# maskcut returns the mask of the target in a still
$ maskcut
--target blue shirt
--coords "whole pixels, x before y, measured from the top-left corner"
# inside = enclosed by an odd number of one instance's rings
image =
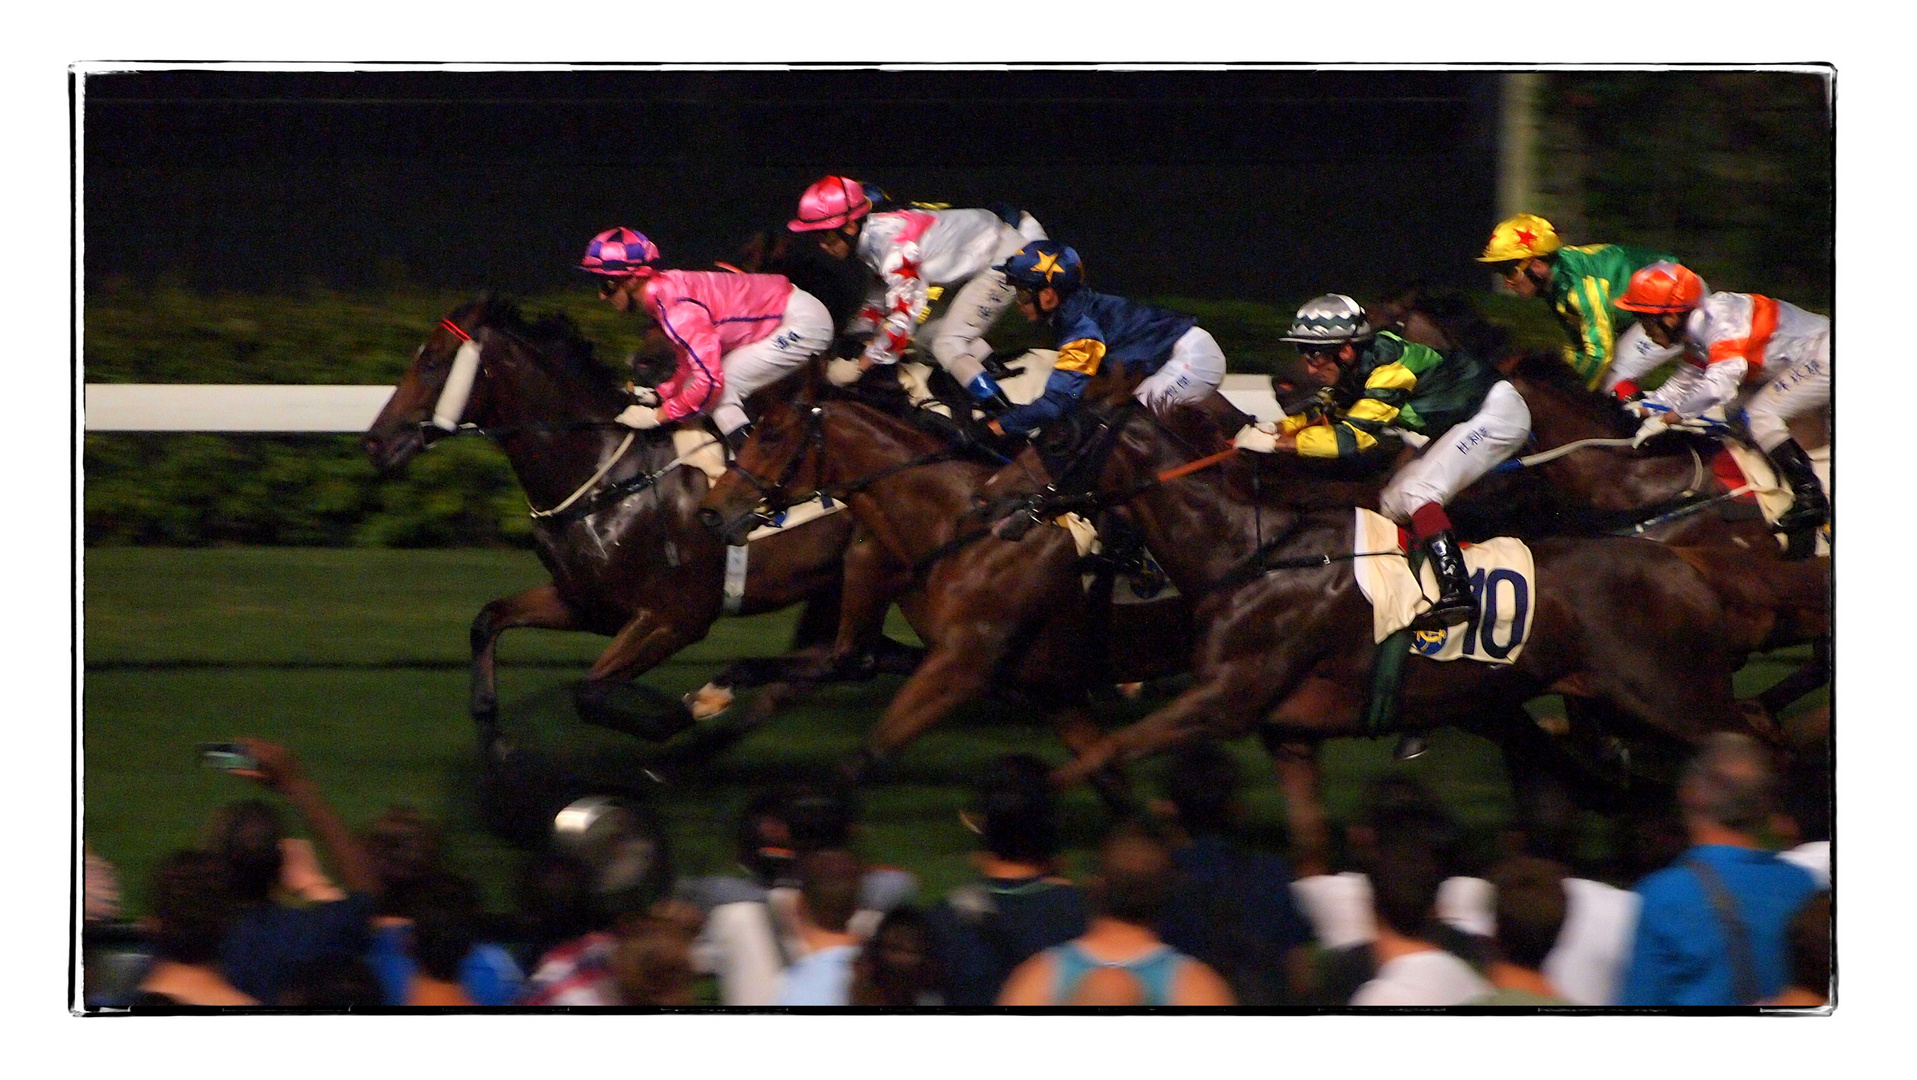
[[[783,989],[776,1004],[784,1006],[843,1006],[848,1004],[853,961],[860,949],[854,945],[841,945],[810,953],[794,962],[786,971]]]
[[[1647,877],[1636,886],[1642,906],[1619,1002],[1626,1006],[1734,1006],[1733,968],[1722,924],[1696,872],[1681,861]],[[1787,933],[1790,920],[1819,887],[1809,873],[1767,851],[1720,845],[1704,845],[1691,848],[1686,857],[1702,860],[1716,872],[1733,898],[1748,938],[1761,998],[1774,996],[1788,985]]]
[[[1080,288],[1067,295],[1051,315],[1057,335],[1059,357],[1040,398],[1010,410],[996,419],[1003,430],[1010,434],[1022,434],[1064,414],[1076,402],[1086,384],[1106,359],[1154,372],[1168,360],[1176,343],[1198,322],[1195,317]]]
[[[1041,877],[1022,878],[988,878],[952,891],[946,902],[932,907],[926,914],[928,934],[943,977],[942,996],[945,1003],[957,1007],[991,1007],[1012,970],[1033,955],[1086,933],[1090,911],[1084,892],[1069,882]]]
[[[1290,948],[1307,944],[1312,934],[1292,903],[1290,888],[1292,875],[1286,860],[1276,855],[1240,851],[1221,835],[1202,835],[1172,853],[1179,878],[1156,926],[1160,937],[1168,944],[1214,968],[1231,983],[1243,1004],[1276,1004],[1285,990],[1285,954]]]
[[[276,1005],[288,979],[307,963],[323,957],[361,954],[366,946],[373,900],[367,895],[355,894],[341,900],[298,907],[268,903],[249,908],[230,927],[220,949],[221,966],[230,984],[267,1005]]]
[[[478,1006],[498,1006],[512,1004],[524,982],[524,976],[510,954],[496,944],[479,943],[461,961],[459,982],[464,992]],[[401,924],[374,928],[371,932],[372,943],[366,958],[380,981],[385,1004],[393,1006],[406,1006],[417,964],[410,954],[411,942],[410,928]]]

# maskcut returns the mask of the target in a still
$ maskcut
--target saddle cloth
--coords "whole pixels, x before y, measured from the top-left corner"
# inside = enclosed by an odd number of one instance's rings
[[[1416,631],[1409,652],[1435,660],[1471,659],[1496,664],[1514,664],[1528,638],[1535,609],[1535,566],[1530,548],[1516,538],[1502,537],[1462,548],[1479,606],[1479,616],[1464,624],[1433,631]],[[1356,508],[1354,576],[1374,611],[1374,641],[1382,643],[1392,634],[1407,627],[1438,593],[1435,575],[1428,561],[1421,566],[1420,577],[1414,580],[1404,553],[1406,537],[1396,524],[1369,509]],[[1397,556],[1367,555],[1378,552],[1398,552]]]
[[[1727,437],[1719,440],[1725,452],[1714,459],[1713,468],[1721,482],[1734,491],[1748,487],[1750,495],[1754,496],[1766,522],[1774,525],[1793,503],[1792,491],[1780,481],[1768,459],[1760,451],[1737,440]],[[1827,493],[1830,489],[1830,448],[1827,444],[1807,452],[1815,473]],[[1816,534],[1815,555],[1830,554],[1828,530],[1820,527]],[[1782,546],[1788,546],[1788,537],[1777,533],[1777,542]]]
[[[1041,396],[1057,358],[1056,350],[1032,349],[1011,360],[1006,366],[1019,372],[1013,377],[999,381],[999,385],[1010,401],[1017,405],[1027,404]],[[905,361],[898,364],[900,380],[914,405],[921,405],[948,416],[950,410],[935,400],[927,386],[934,367],[919,361]]]

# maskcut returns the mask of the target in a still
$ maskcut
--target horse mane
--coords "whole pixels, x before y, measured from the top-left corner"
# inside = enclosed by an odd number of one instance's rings
[[[1508,367],[1508,376],[1514,380],[1522,380],[1531,387],[1550,392],[1562,401],[1608,431],[1621,433],[1632,427],[1620,404],[1610,395],[1589,389],[1579,374],[1556,355],[1547,351],[1535,351],[1519,355]]]
[[[620,372],[597,357],[593,344],[569,315],[559,311],[544,312],[534,321],[528,320],[518,302],[510,297],[488,293],[475,302],[478,318],[476,325],[484,325],[506,332],[527,342],[544,361],[557,361],[564,370],[591,384],[613,387],[621,386],[626,380]]]

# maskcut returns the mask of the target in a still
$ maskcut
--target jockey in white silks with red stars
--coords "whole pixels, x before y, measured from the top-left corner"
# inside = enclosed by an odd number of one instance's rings
[[[600,295],[621,312],[643,311],[659,326],[673,347],[677,368],[655,391],[621,413],[617,420],[635,429],[649,429],[700,414],[710,414],[729,447],[736,448],[750,428],[742,403],[751,393],[774,382],[827,349],[833,337],[833,320],[822,303],[780,275],[670,270],[651,265],[661,257],[656,246],[636,231],[616,227],[594,237],[581,261],[581,269],[602,277]]]
[[[1694,418],[1715,407],[1733,408],[1740,403],[1752,438],[1793,490],[1793,506],[1776,523],[1785,533],[1818,526],[1830,519],[1830,505],[1806,453],[1790,434],[1786,421],[1829,404],[1832,363],[1829,318],[1762,295],[1709,291],[1697,274],[1676,262],[1658,261],[1637,271],[1617,306],[1634,313],[1648,336],[1661,345],[1682,345],[1682,361],[1663,385],[1626,407],[1646,417],[1646,431]]]
[[[1016,225],[985,209],[904,209],[874,213],[872,199],[859,181],[830,175],[808,187],[788,228],[795,232],[818,232],[821,248],[838,259],[855,255],[879,276],[879,285],[847,331],[852,334],[871,333],[857,370],[896,362],[915,338],[926,341],[935,360],[977,400],[1001,410],[1011,405],[984,366],[991,351],[983,336],[1010,308],[1015,292],[997,267],[1030,241],[1048,238],[1037,221],[1021,211]],[[940,319],[922,326],[933,286],[956,290]]]

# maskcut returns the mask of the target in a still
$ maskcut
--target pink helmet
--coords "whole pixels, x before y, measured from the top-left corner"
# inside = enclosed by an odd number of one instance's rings
[[[628,277],[650,272],[651,268],[646,265],[660,259],[660,253],[656,245],[638,232],[622,227],[617,227],[598,234],[591,241],[580,263],[580,268],[588,272],[610,277]]]
[[[801,197],[797,217],[788,223],[788,229],[795,232],[819,231],[837,228],[866,216],[872,208],[872,203],[860,181],[840,176],[828,176],[808,187]]]

